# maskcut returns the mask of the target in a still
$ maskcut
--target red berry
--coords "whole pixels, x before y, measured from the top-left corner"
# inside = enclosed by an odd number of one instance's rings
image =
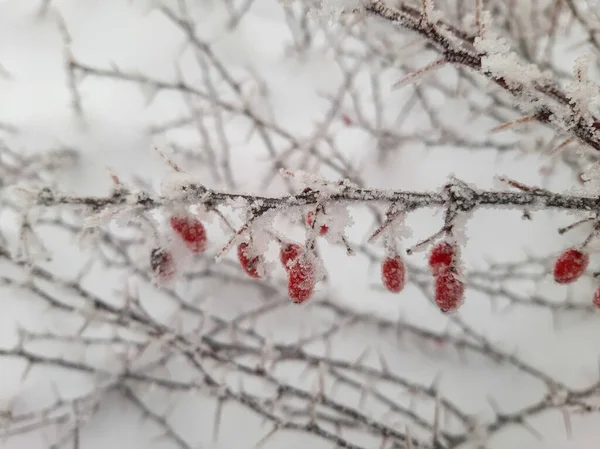
[[[405,264],[399,255],[394,258],[387,257],[382,263],[381,270],[382,281],[385,287],[391,292],[398,293],[403,289],[405,284],[406,271]]]
[[[459,278],[457,273],[451,269],[441,269],[435,277],[435,301],[442,312],[446,313],[456,310],[462,304],[464,297],[464,283]]]
[[[589,262],[589,255],[574,248],[570,248],[563,252],[556,261],[554,267],[554,278],[557,283],[561,284],[565,284],[573,282],[579,278],[585,271]]]
[[[286,271],[289,271],[292,262],[303,252],[303,248],[299,245],[294,243],[286,243],[281,246],[280,253],[280,260]]]
[[[313,264],[304,257],[295,260],[288,271],[288,294],[294,303],[303,303],[311,297],[313,293],[315,285],[315,272]]]
[[[598,287],[595,292],[593,298],[593,303],[596,307],[600,309],[600,287]]]
[[[431,251],[429,257],[429,265],[434,275],[442,270],[447,269],[452,265],[453,259],[455,255],[456,249],[455,245],[450,243],[446,241],[443,241],[434,246]]]
[[[313,211],[309,211],[306,216],[306,224],[310,227],[312,227],[314,219],[314,213]],[[328,226],[324,225],[322,225],[320,229],[320,235],[325,235],[328,231],[329,230]]]
[[[248,243],[244,242],[239,245],[237,253],[240,263],[244,271],[251,277],[256,278],[260,278],[261,276],[258,270],[261,264],[260,256],[256,256],[250,260],[247,255]]]
[[[150,266],[157,280],[162,281],[170,281],[174,276],[176,271],[173,256],[170,252],[162,248],[154,248],[150,254]]]
[[[170,224],[172,228],[182,239],[190,250],[195,253],[201,253],[205,251],[207,243],[207,237],[204,225],[198,220],[192,217],[186,216],[174,216],[170,218]]]

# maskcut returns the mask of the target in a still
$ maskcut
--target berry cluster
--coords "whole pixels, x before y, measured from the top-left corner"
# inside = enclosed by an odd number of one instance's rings
[[[465,285],[459,270],[459,253],[455,243],[445,240],[433,246],[428,258],[428,263],[434,278],[434,299],[441,312],[447,313],[457,310],[464,300]],[[284,242],[280,240],[280,261],[287,273],[288,279],[288,293],[291,300],[296,303],[303,303],[312,297],[317,279],[314,254],[296,243]],[[178,214],[170,217],[169,221],[170,227],[191,253],[200,254],[207,249],[207,235],[204,225],[199,219],[187,214]],[[553,270],[554,279],[557,284],[571,284],[582,276],[589,264],[589,254],[582,249],[573,247],[566,250],[556,259]],[[381,280],[386,289],[393,293],[399,293],[404,289],[406,282],[406,267],[401,255],[393,254],[386,257],[381,264]],[[156,280],[162,283],[171,281],[177,273],[175,259],[169,250],[157,246],[150,252],[150,265]],[[243,271],[252,278],[259,279],[264,278],[265,272],[263,256],[252,252],[251,242],[242,242],[237,249],[237,256]],[[305,224],[311,228],[315,225],[315,212],[309,211],[305,217]],[[593,304],[600,309],[600,286],[593,295]],[[319,235],[325,235],[329,230],[328,226],[320,225]]]
[[[434,246],[430,253],[428,263],[435,280],[435,301],[441,311],[445,313],[451,312],[457,310],[463,302],[465,288],[458,271],[457,249],[455,244],[445,241]],[[393,257],[388,257],[384,259],[381,265],[381,275],[383,284],[390,292],[399,293],[404,288],[406,277],[406,267],[401,257],[397,255]]]
[[[446,313],[454,311],[458,309],[464,300],[464,293],[465,287],[459,272],[459,264],[457,246],[453,243],[447,241],[443,241],[435,245],[430,252],[428,261],[430,268],[435,280],[434,287],[435,294],[434,295],[435,301],[442,312]]]
[[[291,300],[296,303],[302,303],[308,300],[313,294],[316,281],[315,265],[309,254],[299,245],[295,243],[288,243],[280,241],[281,245],[280,252],[280,261],[287,273],[288,277],[288,294]],[[255,256],[251,258],[247,256],[248,243],[243,243],[238,246],[238,259],[243,269],[250,277],[257,278],[261,278],[262,266],[262,256]],[[307,212],[305,219],[306,226],[313,228],[314,220],[314,212]],[[326,225],[322,225],[320,229],[320,235],[325,235],[329,229]]]
[[[201,254],[206,250],[207,244],[207,236],[205,228],[202,222],[196,218],[192,216],[184,214],[176,215],[170,217],[169,222],[171,228],[174,232],[185,244],[189,251],[195,254]],[[159,247],[152,249],[150,256],[150,265],[156,280],[160,283],[166,283],[172,280],[176,273],[176,267],[174,258],[172,253],[164,248]]]
[[[316,282],[315,268],[310,257],[302,247],[295,243],[291,243],[281,242],[279,258],[282,265],[286,271],[288,276],[288,294],[291,300],[296,303],[303,303],[312,296]],[[241,243],[238,247],[238,259],[245,273],[254,278],[261,278],[262,267],[263,261],[261,256],[248,257],[249,243]]]

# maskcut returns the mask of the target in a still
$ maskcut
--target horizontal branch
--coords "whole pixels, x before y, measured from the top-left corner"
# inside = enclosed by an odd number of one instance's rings
[[[229,193],[208,189],[200,184],[191,183],[179,186],[179,191],[172,196],[152,196],[144,192],[131,192],[121,189],[106,197],[90,196],[73,196],[58,194],[47,188],[42,189],[35,198],[34,203],[39,206],[49,207],[62,206],[83,206],[97,213],[120,206],[140,210],[150,210],[177,205],[196,205],[201,204],[211,207],[219,205],[240,205],[240,201],[260,215],[269,210],[307,206],[319,203],[376,203],[401,205],[410,210],[431,207],[446,207],[457,212],[468,212],[478,208],[499,208],[536,210],[555,209],[574,211],[596,212],[600,211],[600,196],[582,196],[557,193],[542,188],[531,188],[527,191],[498,191],[477,189],[455,179],[444,186],[440,192],[371,189],[354,187],[342,187],[336,192],[325,195],[319,191],[309,189],[299,194],[279,197],[255,196],[247,194]]]

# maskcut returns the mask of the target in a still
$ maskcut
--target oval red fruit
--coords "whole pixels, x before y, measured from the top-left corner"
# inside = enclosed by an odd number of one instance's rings
[[[589,263],[589,254],[578,250],[574,248],[570,248],[563,252],[557,259],[554,266],[554,280],[560,284],[565,284],[573,282],[579,278],[585,271]]]
[[[192,252],[197,253],[201,253],[205,251],[207,243],[207,237],[205,228],[202,222],[193,217],[183,216],[174,216],[170,218],[170,224],[172,228],[181,238]]]
[[[444,269],[448,269],[452,265],[453,259],[455,255],[456,249],[455,245],[445,241],[435,244],[430,253],[428,262],[430,267],[431,271],[435,274],[439,272]]]
[[[464,284],[456,272],[451,269],[441,269],[435,277],[435,293],[434,297],[436,303],[442,312],[447,313],[458,309],[464,300]]]
[[[286,271],[289,271],[292,262],[296,259],[303,253],[303,249],[300,245],[293,243],[285,243],[281,246],[280,253],[280,260]]]
[[[391,292],[398,293],[405,287],[406,268],[404,263],[400,256],[397,256],[393,258],[388,257],[382,262],[381,269],[381,275],[384,286]]]
[[[310,227],[312,227],[314,219],[314,213],[313,211],[309,211],[306,216],[306,224]],[[328,231],[329,230],[328,226],[324,225],[322,225],[320,229],[320,235],[325,235]]]
[[[248,247],[249,247],[248,243],[244,242],[239,245],[237,252],[238,258],[243,269],[250,277],[256,278],[260,278],[259,268],[261,264],[260,261],[260,256],[255,256],[254,258],[250,259],[247,254]]]
[[[598,287],[595,292],[593,298],[593,303],[596,307],[600,309],[600,287]]]
[[[176,271],[172,253],[163,248],[153,248],[150,254],[150,265],[156,279],[162,282],[171,280],[174,276]]]
[[[302,303],[309,299],[313,293],[315,285],[315,272],[313,264],[304,257],[302,257],[294,262],[288,270],[288,293],[291,300],[295,303]]]

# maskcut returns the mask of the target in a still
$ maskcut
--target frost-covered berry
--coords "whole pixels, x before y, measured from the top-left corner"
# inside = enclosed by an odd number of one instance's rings
[[[452,265],[453,259],[455,255],[456,249],[455,245],[446,241],[444,241],[435,245],[432,249],[429,256],[428,262],[431,270],[434,275],[442,270],[447,269]]]
[[[405,284],[406,270],[404,262],[400,256],[397,256],[393,258],[388,257],[382,262],[381,269],[381,275],[384,286],[391,292],[398,293],[403,289]]]
[[[303,249],[300,245],[293,243],[285,243],[281,246],[280,253],[280,260],[286,271],[289,271],[290,267],[294,260],[298,258],[302,253]]]
[[[176,270],[172,253],[163,248],[155,248],[151,250],[150,257],[150,265],[156,279],[160,282],[165,282],[169,281],[174,277]]]
[[[449,268],[439,270],[435,277],[435,301],[442,312],[447,313],[458,309],[462,303],[464,298],[464,293],[465,287],[463,282],[455,271]]]
[[[237,252],[238,258],[243,269],[250,277],[257,278],[261,277],[259,271],[261,264],[260,256],[256,256],[251,259],[248,257],[247,252],[249,247],[248,243],[244,242],[239,245]]]
[[[579,278],[585,271],[589,262],[589,254],[581,251],[574,248],[570,248],[563,252],[557,259],[554,266],[554,280],[560,284],[565,284],[573,282]]]
[[[205,228],[202,222],[193,217],[185,216],[174,216],[170,218],[170,224],[172,228],[181,238],[192,252],[197,253],[201,253],[205,251],[207,244],[207,237]]]
[[[315,269],[314,265],[305,257],[301,257],[292,263],[288,271],[288,293],[291,300],[295,303],[302,303],[309,299],[312,296],[316,282]]]
[[[309,211],[306,216],[306,224],[310,227],[314,226],[313,225],[314,217],[314,213],[313,211]],[[320,229],[320,235],[325,235],[328,231],[329,230],[328,226],[324,225],[322,225]]]
[[[598,287],[595,292],[593,298],[593,303],[596,307],[600,309],[600,287]]]

